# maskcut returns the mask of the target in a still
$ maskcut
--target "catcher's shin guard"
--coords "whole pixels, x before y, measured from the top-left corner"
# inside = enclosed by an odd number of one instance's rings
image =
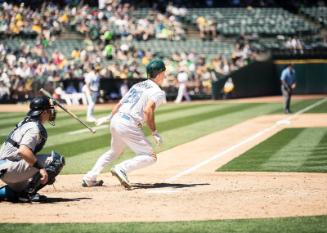
[[[45,184],[41,184],[41,175],[39,172],[34,175],[29,183],[27,187],[23,192],[27,193],[29,195],[34,195],[36,194],[38,190],[42,189],[44,186],[53,184],[55,182],[55,178],[60,172],[65,164],[65,160],[63,156],[62,156],[56,152],[52,151],[50,157],[49,155],[50,162],[46,164],[45,169],[47,171],[48,175],[48,182]]]

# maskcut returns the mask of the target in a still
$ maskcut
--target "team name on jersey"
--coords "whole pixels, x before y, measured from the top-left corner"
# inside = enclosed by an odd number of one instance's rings
[[[148,89],[152,88],[152,85],[148,82],[146,81],[142,81],[144,82],[137,83],[136,86],[140,88]]]

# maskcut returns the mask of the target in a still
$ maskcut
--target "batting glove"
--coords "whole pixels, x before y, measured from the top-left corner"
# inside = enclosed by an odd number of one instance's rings
[[[95,124],[97,125],[95,126],[99,126],[105,123],[109,123],[112,117],[112,114],[108,115],[110,116],[102,117],[96,120]]]
[[[157,131],[153,131],[152,133],[153,139],[154,137],[155,142],[158,146],[162,145],[163,141],[161,137]]]

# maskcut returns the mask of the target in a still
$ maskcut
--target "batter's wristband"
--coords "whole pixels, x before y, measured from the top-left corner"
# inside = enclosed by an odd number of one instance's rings
[[[35,168],[40,169],[44,168],[37,162],[39,161],[36,161],[33,166]]]

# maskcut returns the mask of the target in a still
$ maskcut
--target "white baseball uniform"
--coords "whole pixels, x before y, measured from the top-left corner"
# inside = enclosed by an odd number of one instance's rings
[[[110,124],[111,138],[111,146],[110,150],[104,153],[97,161],[93,168],[85,176],[86,179],[91,180],[96,180],[96,178],[107,164],[111,162],[123,153],[123,152],[127,145],[136,155],[134,158],[124,161],[116,166],[127,174],[129,172],[153,164],[156,160],[156,156],[150,143],[147,139],[142,129],[144,122],[144,109],[150,99],[155,102],[156,108],[166,101],[166,97],[165,92],[161,90],[157,84],[151,80],[148,80],[135,84],[120,101],[121,105],[117,113],[113,117]]]
[[[83,91],[85,92],[88,104],[87,114],[87,118],[90,119],[94,119],[93,113],[97,98],[99,94],[100,78],[94,71],[92,71],[84,75],[85,79],[85,83],[86,83],[85,87],[83,87]],[[88,88],[89,90],[87,91],[86,89]]]
[[[175,103],[179,103],[182,102],[183,96],[186,100],[187,101],[191,101],[189,94],[187,90],[187,88],[186,84],[188,80],[188,74],[184,71],[179,73],[178,72],[177,78],[179,85],[178,94],[176,98]]]

